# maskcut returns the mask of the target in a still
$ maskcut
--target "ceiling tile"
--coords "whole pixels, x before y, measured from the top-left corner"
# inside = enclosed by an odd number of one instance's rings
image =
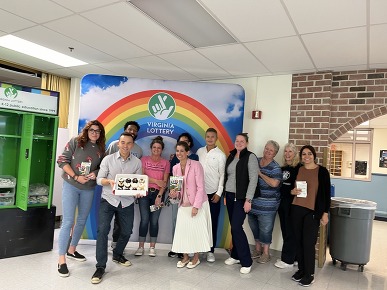
[[[20,17],[10,13],[3,10],[0,10],[0,26],[2,31],[9,33],[35,25],[36,24],[32,22]]]
[[[346,66],[367,64],[367,44],[366,28],[361,27],[350,29],[340,30],[303,35],[302,38],[308,51],[309,51],[313,61],[318,69],[322,68],[331,67]]]
[[[195,51],[187,51],[185,52],[180,52],[160,55],[160,57],[167,61],[184,70],[194,75],[200,79],[204,79],[208,77],[230,77],[231,75],[226,72],[210,61]]]
[[[366,26],[366,1],[357,1],[355,6],[353,0],[342,0],[338,1],[334,0],[327,0],[323,1],[319,0],[297,1],[289,0],[283,0],[297,29],[300,34],[325,31],[346,28],[362,26]]]
[[[387,61],[387,36],[386,38],[387,32],[387,24],[382,24],[384,25],[372,25],[370,29],[370,64],[377,63],[386,63]]]
[[[62,35],[47,28],[42,26],[34,26],[36,27],[29,28],[14,34],[14,35],[24,39],[46,47],[57,51],[84,61],[88,63],[92,63],[109,61],[116,60],[115,58],[91,47],[83,44],[75,40]],[[69,47],[75,48],[71,53]]]
[[[306,51],[298,37],[287,37],[285,38],[277,39],[254,42],[246,43],[246,46],[267,68],[271,73],[288,72],[294,70],[303,70],[307,69],[314,70],[314,67]]]
[[[220,46],[208,48],[197,49],[198,52],[206,57],[223,69],[232,75],[247,75],[255,73],[267,73],[268,71],[257,59],[254,55],[249,52],[244,46],[240,44],[230,45]]]
[[[170,80],[193,80],[198,78],[181,69],[156,56],[147,56],[149,57],[144,57],[132,59],[127,60],[127,62],[135,66],[139,67],[143,69],[151,72],[157,75]]]
[[[186,50],[192,48],[174,36],[144,14],[128,4],[120,2],[116,4],[94,10],[88,12],[82,13],[83,16],[116,34],[146,50],[155,54]]]
[[[116,58],[122,59],[143,56],[149,55],[150,53],[114,34],[86,19],[77,15],[75,15],[47,23],[45,26],[68,37],[90,46],[91,46]]]
[[[246,0],[242,1],[228,0],[203,0],[201,1],[208,10],[217,17],[220,21],[239,41],[243,42],[267,39],[295,35],[295,32],[280,2],[281,1],[265,0]]]
[[[117,2],[117,0],[81,0],[83,1],[75,0],[64,0],[66,1],[60,0],[52,0],[52,1],[57,3],[66,8],[71,10],[75,12],[80,12],[93,9],[99,7],[108,5]]]
[[[143,78],[158,79],[160,79],[160,77],[147,71],[143,70],[142,69],[131,65],[125,62],[119,61],[116,61],[112,62],[102,63],[98,64],[98,66],[104,69],[111,71],[114,75]]]
[[[37,23],[41,23],[62,17],[68,16],[73,13],[71,11],[51,1],[47,0],[21,1],[12,0],[12,1],[1,1],[1,9],[8,11],[14,14]]]

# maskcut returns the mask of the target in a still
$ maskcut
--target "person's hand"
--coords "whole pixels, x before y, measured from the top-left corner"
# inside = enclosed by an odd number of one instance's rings
[[[211,200],[212,203],[218,203],[220,199],[220,196],[219,196],[215,194],[214,194]]]
[[[86,176],[87,179],[91,180],[95,180],[96,178],[96,176],[94,172],[91,173],[87,175]]]
[[[177,197],[177,193],[175,189],[170,189],[169,194],[170,197],[172,198],[176,198]]]
[[[85,177],[87,176],[79,175],[76,180],[78,183],[84,184],[89,181],[89,178]]]
[[[140,194],[136,194],[135,197],[137,198],[141,198],[145,196],[141,194]]]
[[[322,217],[320,221],[320,222],[322,225],[326,225],[327,224],[329,219],[328,218],[328,213],[323,213]]]
[[[192,209],[191,216],[191,217],[195,217],[196,216],[198,212],[198,208],[193,207]]]
[[[251,204],[250,202],[246,200],[244,204],[244,208],[243,206],[245,213],[249,213],[251,210]]]
[[[162,204],[162,196],[158,197],[159,196],[156,196],[155,203],[156,206],[160,206],[158,205]]]
[[[160,95],[158,96],[159,102],[152,106],[152,109],[156,119],[161,120],[166,120],[173,109],[175,107],[171,106],[167,109],[165,104],[164,102],[167,98],[167,96],[160,97],[162,96]]]
[[[299,195],[302,191],[302,190],[297,188],[293,188],[290,193],[293,195]]]
[[[114,189],[115,183],[115,181],[111,179],[106,180],[108,181],[112,189]]]

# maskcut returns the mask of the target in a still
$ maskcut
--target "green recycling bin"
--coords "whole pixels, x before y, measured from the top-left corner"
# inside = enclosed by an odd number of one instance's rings
[[[377,204],[375,202],[363,200],[337,197],[332,197],[331,201],[330,216],[330,237],[329,248],[333,263],[335,266],[337,260],[341,262],[341,269],[346,270],[347,264],[352,264],[359,265],[358,271],[363,272],[364,267],[369,261],[370,255],[373,221]]]

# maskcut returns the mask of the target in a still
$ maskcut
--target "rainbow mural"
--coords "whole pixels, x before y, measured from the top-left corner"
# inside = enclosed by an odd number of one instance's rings
[[[123,97],[95,116],[105,127],[107,144],[118,139],[119,135],[123,130],[124,124],[129,120],[135,120],[140,124],[141,128],[136,142],[141,146],[140,142],[144,141],[144,144],[149,144],[150,140],[154,136],[160,135],[164,137],[160,132],[154,132],[154,127],[163,127],[168,128],[172,123],[173,129],[169,130],[167,137],[176,140],[179,135],[184,132],[189,132],[192,136],[196,145],[193,152],[205,145],[204,135],[206,130],[210,127],[215,128],[218,132],[218,147],[227,154],[234,148],[233,141],[235,137],[230,134],[228,129],[206,105],[194,98],[184,93],[171,90],[167,90],[160,87],[160,89],[144,90],[132,93]],[[148,103],[151,97],[159,93],[165,93],[172,96],[176,104],[176,108],[172,116],[165,120],[158,120],[150,114],[148,107]],[[219,219],[217,247],[231,248],[231,235],[226,207],[222,204]],[[97,187],[91,213],[87,221],[83,237],[90,239],[96,239],[98,208],[101,191],[101,187]],[[242,123],[240,123],[234,131],[238,132],[242,132]],[[82,128],[87,119],[83,120],[80,118],[79,127]],[[200,83],[187,83],[187,85],[196,85]],[[150,139],[146,143],[143,139]],[[82,118],[82,106],[81,108],[81,116]]]

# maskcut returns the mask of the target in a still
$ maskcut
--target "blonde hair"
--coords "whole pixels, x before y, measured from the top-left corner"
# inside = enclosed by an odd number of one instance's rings
[[[287,148],[288,148],[294,153],[294,157],[291,164],[290,165],[292,167],[296,167],[299,162],[299,157],[298,152],[296,146],[292,143],[286,143],[284,147],[284,153]],[[283,155],[283,166],[285,166],[289,165],[286,161],[285,159],[285,155]]]

